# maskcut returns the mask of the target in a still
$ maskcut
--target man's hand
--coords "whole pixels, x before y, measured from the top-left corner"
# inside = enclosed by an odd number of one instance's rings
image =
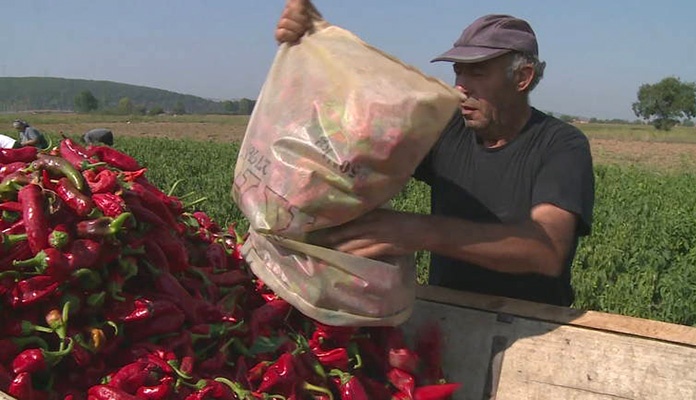
[[[296,43],[312,26],[312,16],[320,16],[316,9],[309,0],[287,0],[285,8],[278,22],[275,33],[275,37],[278,43]]]
[[[421,236],[426,233],[421,231],[422,215],[406,213],[382,209],[378,209],[338,227],[327,229],[313,233],[310,240],[314,243],[348,253],[367,258],[379,258],[383,256],[394,256],[411,254],[420,249]]]

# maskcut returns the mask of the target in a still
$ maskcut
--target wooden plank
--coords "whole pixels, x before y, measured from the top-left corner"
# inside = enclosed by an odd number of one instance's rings
[[[489,310],[450,305],[419,298],[411,318],[403,327],[409,336],[413,335],[419,326],[436,320],[443,328],[445,352],[443,363],[449,381],[463,383],[463,388],[455,395],[455,399],[478,400],[485,399],[508,400],[538,399],[543,400],[573,399],[592,400],[620,399],[663,400],[696,399],[696,348],[688,344],[638,335],[633,328],[630,334],[622,332],[628,324],[615,329],[610,322],[623,320],[611,318],[602,320],[602,328],[550,322],[548,316],[533,312],[537,319],[500,311],[513,311],[519,306],[512,304],[517,300],[497,299],[499,306]]]
[[[459,291],[438,287],[423,285],[417,287],[417,297],[428,301],[493,312],[507,314],[556,323],[651,338],[658,340],[696,347],[696,328],[687,326],[645,319],[593,311],[587,311],[506,298]]]

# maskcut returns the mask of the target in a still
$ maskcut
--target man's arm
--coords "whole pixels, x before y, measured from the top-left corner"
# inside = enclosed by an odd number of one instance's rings
[[[381,256],[408,254],[421,250],[425,250],[478,265],[493,270],[509,273],[537,273],[550,276],[558,276],[563,270],[564,264],[575,240],[577,217],[569,212],[550,204],[540,204],[531,211],[531,220],[517,224],[477,223],[457,218],[405,213],[386,210],[377,210],[347,224],[316,236],[316,241],[320,244],[334,247],[338,250],[370,258],[377,258]]]

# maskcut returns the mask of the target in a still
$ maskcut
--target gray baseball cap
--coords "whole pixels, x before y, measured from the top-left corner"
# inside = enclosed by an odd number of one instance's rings
[[[509,15],[491,14],[479,18],[466,28],[455,43],[453,48],[431,60],[431,62],[444,61],[463,63],[475,63],[491,59],[512,51],[515,51],[538,56],[538,46],[535,34],[530,25],[526,21]]]

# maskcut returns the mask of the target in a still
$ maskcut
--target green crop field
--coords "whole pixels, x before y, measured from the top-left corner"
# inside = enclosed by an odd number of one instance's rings
[[[573,281],[576,291],[575,307],[696,326],[696,151],[694,128],[679,127],[671,132],[659,134],[649,126],[588,124],[580,127],[590,137],[595,161],[596,200],[592,235],[581,240],[573,268]],[[239,145],[238,139],[248,119],[239,117],[209,116],[187,116],[175,121],[170,119],[164,124],[157,124],[158,119],[147,117],[127,125],[131,132],[118,136],[116,147],[133,155],[147,167],[149,179],[165,190],[177,184],[173,194],[183,197],[185,202],[204,200],[197,205],[222,224],[237,223],[243,232],[248,225],[231,199],[230,192],[233,172]],[[106,125],[123,122],[104,117],[68,115],[59,116],[25,116],[43,122],[37,125],[55,141],[59,139],[58,130],[66,130],[75,137],[81,126]],[[427,213],[429,208],[429,191],[427,186],[414,181],[409,184],[393,202],[396,209]],[[428,254],[418,254],[418,278],[422,283],[427,276]],[[204,133],[186,138],[183,133],[165,134],[172,129],[189,129],[201,125]],[[209,131],[221,132],[217,137],[210,137]]]

